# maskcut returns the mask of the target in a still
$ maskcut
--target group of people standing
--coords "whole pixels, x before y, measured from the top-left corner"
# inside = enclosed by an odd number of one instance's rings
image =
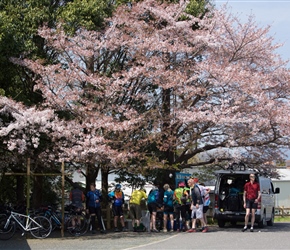
[[[134,190],[131,195],[128,208],[134,231],[142,231],[145,229],[140,227],[142,218],[141,201],[143,200],[147,201],[147,206],[150,216],[150,222],[148,226],[151,232],[159,232],[160,229],[164,232],[180,231],[192,233],[197,231],[197,220],[200,224],[203,233],[208,232],[207,219],[206,214],[209,208],[210,200],[209,194],[210,189],[204,186],[204,184],[199,182],[198,178],[191,178],[186,181],[179,182],[176,188],[172,190],[169,184],[160,185],[160,183],[155,182],[147,197],[145,189]],[[70,199],[72,203],[77,209],[76,214],[80,213],[83,207],[83,204],[86,200],[86,213],[91,215],[92,233],[96,233],[96,217],[101,233],[106,233],[106,229],[102,218],[101,209],[102,193],[96,187],[95,183],[90,183],[90,189],[85,196],[76,183],[70,194]],[[255,174],[250,174],[250,181],[245,184],[243,199],[246,211],[245,220],[245,225],[242,231],[246,231],[249,219],[251,214],[251,226],[250,230],[252,233],[255,220],[255,213],[261,194],[259,185],[255,180]],[[117,184],[114,190],[109,193],[108,197],[112,204],[112,212],[114,216],[114,232],[126,231],[123,208],[124,202],[124,194],[121,189],[121,185]],[[163,218],[162,228],[156,227],[157,223],[157,213],[162,214]],[[121,230],[118,227],[118,220],[120,218]]]
[[[207,209],[208,211],[210,201],[209,196],[210,189],[199,183],[198,178],[191,178],[186,182],[179,182],[177,188],[173,191],[167,183],[162,187],[157,183],[155,183],[155,187],[151,190],[148,196],[147,204],[150,215],[150,230],[153,232],[159,232],[159,228],[156,228],[156,217],[158,212],[163,212],[163,232],[167,232],[180,231],[192,233],[192,232],[196,232],[197,224],[197,219],[201,225],[201,231],[205,233],[208,231],[206,215]]]
[[[96,233],[96,219],[97,217],[99,229],[101,233],[106,233],[106,228],[102,216],[101,206],[102,198],[102,194],[100,190],[96,189],[95,183],[90,183],[90,191],[88,191],[86,195],[86,200],[83,193],[79,188],[77,184],[74,184],[74,189],[70,193],[70,198],[71,202],[77,209],[77,211],[81,211],[83,207],[83,203],[86,201],[86,213],[91,216],[92,235]],[[115,189],[108,194],[108,197],[112,204],[112,211],[114,218],[114,227],[115,232],[119,232],[120,230],[118,227],[118,218],[120,218],[120,222],[122,227],[122,231],[128,231],[125,227],[124,217],[123,210],[124,198],[124,194],[121,189],[121,184],[116,184]]]
[[[142,200],[147,201],[147,208],[150,214],[150,232],[159,232],[161,228],[156,228],[156,220],[157,213],[162,213],[163,217],[163,232],[173,231],[196,232],[197,220],[200,221],[202,232],[208,232],[206,213],[210,202],[209,197],[210,189],[199,183],[197,178],[191,178],[186,182],[179,182],[175,190],[172,190],[169,184],[164,184],[162,187],[157,181],[147,196],[145,189],[134,190],[131,195],[128,208],[134,231],[143,231],[143,228],[140,227],[142,214],[141,205]],[[97,189],[95,183],[90,183],[90,190],[85,196],[76,185],[71,192],[70,198],[74,206],[81,208],[86,196],[86,212],[91,215],[92,233],[96,233],[96,217],[101,233],[106,233],[106,229],[103,220],[101,210],[102,193]],[[117,184],[114,190],[108,193],[108,197],[112,204],[112,211],[114,218],[114,232],[127,231],[125,225],[123,208],[124,202],[124,194],[121,189],[121,185]],[[122,229],[118,229],[118,220],[119,218]]]

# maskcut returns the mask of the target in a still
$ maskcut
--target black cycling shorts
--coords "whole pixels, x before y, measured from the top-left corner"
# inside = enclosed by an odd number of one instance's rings
[[[246,199],[246,208],[253,209],[257,209],[257,207],[258,203],[255,203],[255,199]]]

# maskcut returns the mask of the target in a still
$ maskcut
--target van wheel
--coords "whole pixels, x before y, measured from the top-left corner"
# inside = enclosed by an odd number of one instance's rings
[[[268,222],[267,220],[267,225],[269,226],[273,226],[274,224],[274,214],[273,210],[271,214],[271,218]]]
[[[258,226],[259,228],[263,228],[267,223],[266,222],[266,213],[264,212],[263,216],[261,221],[258,222]]]
[[[217,223],[218,221],[218,225],[221,229],[222,228],[225,226],[225,221],[223,220],[218,220]]]

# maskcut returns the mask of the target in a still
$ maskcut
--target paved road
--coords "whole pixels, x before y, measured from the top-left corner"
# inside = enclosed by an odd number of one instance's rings
[[[0,241],[0,249],[7,250],[17,249],[26,250],[52,250],[57,249],[66,250],[93,249],[120,250],[118,249],[127,250],[156,249],[160,250],[165,249],[241,249],[290,249],[290,223],[277,223],[272,227],[266,227],[263,229],[258,229],[253,232],[241,232],[242,226],[228,227],[222,229],[211,225],[209,233],[203,233],[199,232],[195,233],[138,233],[131,232],[119,233],[109,233],[105,235],[98,234],[94,235],[88,234],[79,238],[67,237],[61,238],[59,232],[55,233],[48,238],[43,240],[33,239],[27,239],[24,237],[16,237],[7,241]]]

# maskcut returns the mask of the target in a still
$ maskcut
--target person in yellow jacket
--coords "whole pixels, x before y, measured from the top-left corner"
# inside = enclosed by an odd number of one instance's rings
[[[185,182],[180,182],[179,181],[178,186],[174,191],[173,200],[175,215],[177,229],[178,233],[180,231],[184,231],[184,233],[187,229],[186,220],[186,216],[187,208],[186,204],[189,197],[189,195],[185,188]],[[180,220],[181,218],[181,222]]]
[[[136,232],[136,231],[140,231],[140,220],[142,216],[141,210],[141,206],[140,206],[142,198],[143,199],[147,199],[146,191],[145,189],[141,189],[139,190],[134,190],[129,201],[129,214],[132,221],[133,230]]]

